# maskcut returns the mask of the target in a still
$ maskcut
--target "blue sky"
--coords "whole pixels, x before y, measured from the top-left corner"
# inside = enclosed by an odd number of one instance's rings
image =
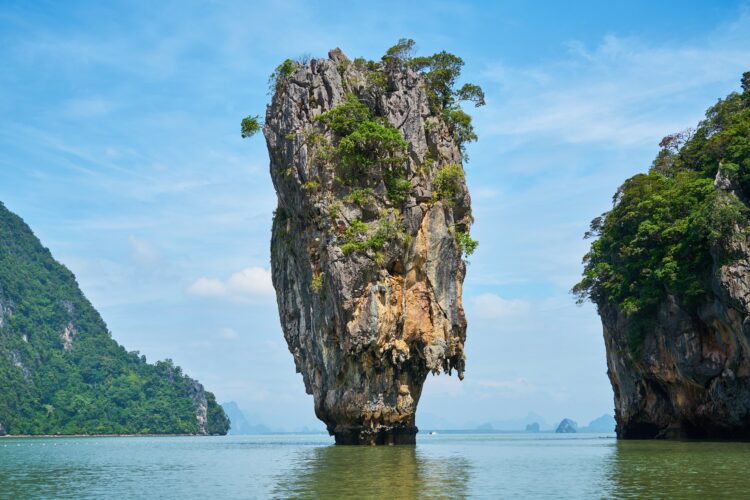
[[[568,291],[578,278],[587,243],[581,239],[590,219],[609,208],[614,191],[625,178],[648,167],[662,136],[695,124],[709,105],[738,87],[741,73],[750,69],[750,12],[742,2],[528,2],[167,2],[5,2],[0,7],[0,200],[24,218],[58,259],[75,273],[85,293],[103,315],[117,340],[153,360],[169,357],[215,392],[220,401],[235,400],[248,412],[276,428],[320,427],[281,335],[268,269],[271,213],[276,205],[263,138],[241,141],[238,121],[247,114],[262,114],[268,101],[267,77],[280,60],[305,54],[321,57],[338,45],[351,57],[377,58],[400,37],[414,37],[422,54],[446,49],[465,58],[465,80],[482,85],[488,105],[473,112],[480,141],[469,146],[468,181],[473,196],[479,249],[471,259],[464,291],[469,324],[467,378],[429,377],[418,412],[418,425],[466,426],[538,412],[550,423],[567,416],[584,423],[613,409],[599,321],[593,306],[576,307]]]

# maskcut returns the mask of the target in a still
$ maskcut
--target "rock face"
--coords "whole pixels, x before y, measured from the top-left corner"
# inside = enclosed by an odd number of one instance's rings
[[[316,59],[299,65],[278,84],[263,127],[270,156],[270,171],[279,200],[272,229],[271,264],[282,328],[298,372],[302,373],[306,391],[314,396],[315,411],[339,444],[415,443],[415,412],[427,374],[456,371],[463,378],[466,322],[460,296],[466,268],[456,235],[468,232],[471,219],[469,194],[463,179],[461,151],[441,116],[430,111],[423,77],[401,67],[375,71],[362,64],[353,64],[337,49],[329,52],[329,59]],[[352,96],[366,105],[375,118],[397,130],[408,146],[397,168],[402,169],[408,188],[400,199],[390,195],[387,169],[378,160],[355,179],[343,180],[341,160],[333,152],[341,138],[316,117],[345,103]],[[439,195],[434,184],[439,171],[449,166],[460,171],[447,197]]]
[[[736,242],[734,251],[742,257],[722,266],[724,259],[714,254],[712,294],[699,308],[686,308],[672,295],[660,305],[653,330],[645,337],[641,352],[635,357],[628,349],[629,318],[614,307],[600,307],[607,354],[608,372],[614,391],[618,437],[625,438],[683,437],[690,438],[750,438],[750,251],[746,241]],[[725,179],[716,186],[726,185]]]

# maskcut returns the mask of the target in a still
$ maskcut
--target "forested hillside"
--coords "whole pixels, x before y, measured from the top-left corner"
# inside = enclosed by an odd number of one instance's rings
[[[169,360],[148,364],[144,356],[126,350],[113,339],[102,318],[81,292],[74,276],[66,267],[55,261],[48,249],[43,246],[23,220],[0,203],[0,434],[178,433],[183,434],[226,434],[229,421],[212,394],[203,390],[202,385],[188,377]]]

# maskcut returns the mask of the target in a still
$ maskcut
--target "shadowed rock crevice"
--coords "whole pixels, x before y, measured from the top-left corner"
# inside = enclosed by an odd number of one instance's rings
[[[427,374],[456,371],[463,378],[466,323],[461,297],[465,268],[459,236],[468,233],[471,222],[469,194],[463,177],[462,151],[444,117],[430,105],[424,77],[403,65],[376,65],[350,60],[337,48],[328,57],[295,64],[291,73],[277,81],[263,129],[269,151],[271,176],[279,199],[273,222],[271,250],[272,274],[284,336],[309,394],[314,396],[315,412],[339,444],[406,444],[416,442],[415,412]],[[440,178],[440,191],[435,187],[436,178]]]

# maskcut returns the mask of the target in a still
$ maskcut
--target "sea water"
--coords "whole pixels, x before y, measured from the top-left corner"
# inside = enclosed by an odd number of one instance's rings
[[[353,498],[651,498],[718,497],[741,498],[750,496],[750,444],[725,442],[617,441],[612,435],[581,434],[562,435],[549,433],[421,434],[416,446],[374,447],[335,447],[329,437],[321,435],[276,435],[209,437],[0,438],[0,498]]]

